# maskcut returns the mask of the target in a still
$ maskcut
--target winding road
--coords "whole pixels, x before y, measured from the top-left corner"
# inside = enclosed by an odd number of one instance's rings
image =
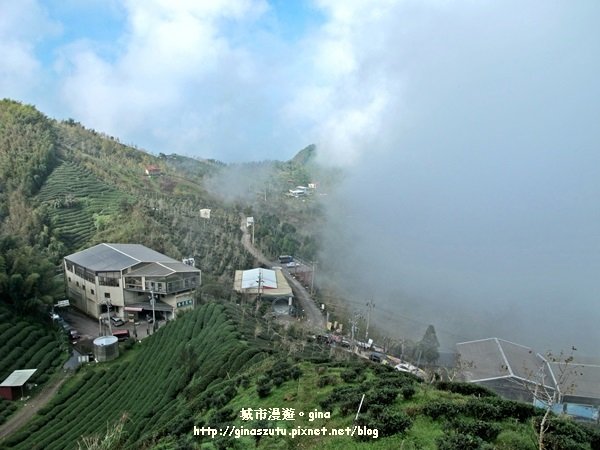
[[[326,328],[326,321],[318,306],[312,299],[307,291],[298,280],[293,277],[287,268],[282,267],[282,271],[292,290],[295,298],[298,302],[300,307],[304,312],[305,318],[305,326],[312,331],[316,333],[322,333]],[[261,264],[271,268],[280,264],[270,260],[261,253],[251,242],[251,236],[246,225],[246,218],[242,213],[241,218],[241,224],[240,228],[243,234],[241,241],[246,250]]]

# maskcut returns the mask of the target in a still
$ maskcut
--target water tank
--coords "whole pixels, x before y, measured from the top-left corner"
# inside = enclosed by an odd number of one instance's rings
[[[114,336],[103,336],[96,338],[93,342],[94,347],[93,348],[94,354],[96,361],[101,362],[110,361],[117,358],[119,356],[118,345],[118,338]]]

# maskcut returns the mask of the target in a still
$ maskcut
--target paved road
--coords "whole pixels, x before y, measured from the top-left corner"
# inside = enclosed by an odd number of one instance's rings
[[[74,308],[67,309],[59,312],[66,322],[78,331],[82,339],[88,340],[92,340],[101,335],[99,321],[88,316]],[[123,330],[129,330],[131,337],[136,337],[140,340],[152,334],[152,325],[147,323],[145,320],[141,320],[135,328],[132,322],[128,322],[118,327],[112,325],[112,331]],[[157,320],[157,328],[163,326],[166,322],[162,320]],[[104,325],[103,334],[108,334],[108,328]]]
[[[299,281],[295,279],[287,268],[282,268],[282,271],[292,290],[295,298],[298,302],[305,315],[305,324],[310,330],[319,333],[326,329],[326,321],[318,306],[310,296],[308,292]],[[251,244],[251,236],[246,225],[246,217],[241,214],[241,224],[240,228],[243,234],[241,241],[243,245],[246,249],[259,263],[269,267],[280,265],[278,262],[271,261],[266,257],[255,247]]]

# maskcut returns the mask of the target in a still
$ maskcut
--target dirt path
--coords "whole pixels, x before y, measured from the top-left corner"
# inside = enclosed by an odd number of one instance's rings
[[[34,397],[28,400],[26,404],[23,406],[4,423],[0,427],[0,439],[4,438],[16,431],[28,422],[38,410],[45,406],[55,394],[68,377],[70,375],[63,371],[51,383],[47,385]]]
[[[319,333],[325,330],[326,324],[323,315],[307,291],[290,273],[286,268],[282,268],[283,274],[290,285],[294,294],[295,298],[299,303],[301,308],[304,312],[306,319],[305,325],[313,331]],[[257,249],[251,244],[251,237],[246,226],[246,217],[241,214],[241,224],[240,228],[243,234],[241,242],[248,252],[251,253],[258,262],[267,266],[271,267],[279,264],[268,259]]]

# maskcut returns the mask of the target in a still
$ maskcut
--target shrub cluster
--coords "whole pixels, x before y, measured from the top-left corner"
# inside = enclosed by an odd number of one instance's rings
[[[472,395],[479,397],[497,397],[497,394],[485,387],[478,385],[474,383],[458,382],[443,381],[439,381],[435,383],[435,387],[440,390],[451,392],[468,396]]]
[[[502,428],[499,424],[491,422],[479,420],[473,420],[461,418],[456,418],[446,423],[445,427],[448,432],[453,431],[458,434],[471,435],[479,438],[486,442],[490,442],[494,441],[502,430]]]
[[[514,418],[523,424],[534,416],[543,414],[543,410],[537,408],[531,404],[512,400],[503,399],[499,397],[495,397],[487,399],[487,402],[496,406],[499,410],[499,416],[502,418]]]
[[[598,434],[594,435],[594,430],[585,427],[565,417],[550,417],[547,423],[547,430],[544,439],[545,446],[554,450],[572,450],[589,449],[592,443],[592,449],[598,449]],[[537,415],[534,419],[535,429],[538,430],[540,425],[541,417]],[[594,436],[596,439],[596,446],[594,446]]]
[[[400,392],[405,400],[409,400],[412,399],[416,392],[415,386],[409,385],[401,388]]]
[[[317,387],[324,387],[330,385],[334,385],[338,383],[338,378],[334,375],[322,375],[324,376],[320,376],[317,380]]]
[[[261,376],[257,380],[256,390],[260,398],[267,397],[271,392],[273,386],[279,386],[290,379],[297,380],[302,374],[301,370],[298,366],[290,364],[287,360],[279,360],[268,370]]]
[[[263,375],[257,379],[256,390],[257,393],[260,398],[264,398],[270,395],[273,385],[272,381],[268,377]]]
[[[437,439],[437,446],[438,450],[493,450],[493,446],[485,442],[480,438],[469,434],[453,433],[445,433],[444,435]]]
[[[365,380],[365,374],[364,367],[358,366],[354,366],[356,367],[351,367],[343,371],[340,375],[344,382],[349,383],[361,382]]]
[[[360,415],[357,421],[358,426],[365,426],[372,429],[377,429],[379,433],[379,437],[384,437],[402,433],[409,429],[412,425],[412,420],[403,412],[389,408],[386,408],[380,405],[376,405],[371,407],[368,413]],[[371,436],[355,436],[356,439],[365,440],[371,439]]]

